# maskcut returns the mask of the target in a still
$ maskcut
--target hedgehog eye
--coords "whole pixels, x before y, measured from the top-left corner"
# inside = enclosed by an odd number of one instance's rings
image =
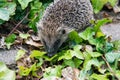
[[[66,32],[63,28],[62,33],[62,34],[66,34]]]
[[[65,29],[61,29],[63,30],[60,30],[60,34],[66,34],[66,30]]]

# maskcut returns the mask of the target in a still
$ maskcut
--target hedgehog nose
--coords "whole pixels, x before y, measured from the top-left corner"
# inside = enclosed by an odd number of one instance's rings
[[[47,55],[50,57],[51,57],[57,52],[52,49],[48,49],[47,51]]]

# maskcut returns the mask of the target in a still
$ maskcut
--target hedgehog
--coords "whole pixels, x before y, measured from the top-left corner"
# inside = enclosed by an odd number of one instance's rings
[[[93,18],[94,20],[93,14],[93,10],[92,6],[90,2],[90,0],[54,0],[54,2],[53,2],[48,6],[44,12],[42,19],[41,18],[39,22],[37,22],[38,33],[39,39],[40,37],[41,42],[44,46],[46,51],[47,51],[48,56],[52,56],[57,53],[58,50],[61,46],[66,40],[67,38],[68,40],[68,35],[71,31],[76,30],[74,31],[80,32],[84,30],[90,25],[90,22]]]

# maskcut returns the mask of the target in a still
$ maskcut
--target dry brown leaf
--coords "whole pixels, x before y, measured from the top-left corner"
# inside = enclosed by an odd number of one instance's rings
[[[80,71],[78,69],[70,67],[68,67],[62,70],[62,76],[63,76],[65,80],[80,80],[78,79],[79,73]]]
[[[40,43],[35,42],[30,38],[27,40],[25,40],[25,43],[29,45],[36,46],[34,47],[39,47],[44,46]]]

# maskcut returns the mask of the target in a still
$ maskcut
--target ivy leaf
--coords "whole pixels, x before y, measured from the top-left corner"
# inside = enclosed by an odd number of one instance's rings
[[[32,64],[30,68],[27,68],[23,66],[19,66],[19,70],[20,68],[19,73],[21,76],[28,76],[30,73],[31,72],[33,76],[39,77],[36,75],[37,67],[35,62],[33,65]]]
[[[12,45],[16,38],[16,35],[14,34],[9,35],[8,38],[7,36],[5,40],[7,48],[10,49],[11,44]]]
[[[84,66],[84,70],[86,70],[86,71],[90,70],[92,65],[99,67],[100,67],[101,63],[95,58],[92,59],[88,60],[90,59],[86,59],[83,65]]]
[[[89,80],[88,77],[90,74],[87,72],[89,71],[83,70],[80,71],[79,80]]]
[[[117,2],[117,0],[108,0],[109,2],[112,6],[113,8]]]
[[[28,24],[30,28],[32,28],[36,33],[37,31],[36,22],[40,21],[38,20],[41,19],[42,16],[44,11],[44,5],[42,5],[42,4],[39,0],[35,0],[34,2],[30,4],[31,8],[30,13],[28,17],[30,20],[29,24]]]
[[[119,51],[120,49],[120,40],[117,40],[112,42],[114,47],[114,49]]]
[[[78,35],[85,40],[89,40],[93,37],[94,33],[93,29],[89,27],[90,28],[88,28],[83,32]]]
[[[42,52],[37,50],[33,50],[31,53],[30,57],[33,58],[33,57],[38,58],[39,58],[46,54],[46,52]]]
[[[59,61],[63,59],[68,59],[66,60],[72,59],[73,55],[72,57],[71,51],[73,50],[67,50],[63,55],[58,58],[58,62]]]
[[[79,43],[83,42],[82,41],[82,39],[81,39],[76,31],[72,31],[69,35],[69,39],[73,41],[78,44]]]
[[[16,35],[14,34],[9,35],[7,38],[6,36],[5,42],[8,43],[13,43],[15,41],[16,37]]]
[[[87,52],[90,56],[94,58],[94,57],[98,57],[102,56],[102,54],[98,52],[94,52],[88,51]]]
[[[18,0],[18,1],[20,4],[23,10],[27,7],[30,2],[34,0]]]
[[[3,8],[0,8],[0,19],[6,21],[8,21],[10,17],[9,18],[10,13],[7,9]]]
[[[25,53],[25,50],[20,50],[17,52],[16,61],[23,57]]]
[[[112,52],[108,52],[110,53],[105,54],[105,56],[108,62],[111,63],[116,62],[114,61],[120,58],[120,53],[118,52],[119,53]]]
[[[103,7],[108,1],[109,0],[90,0],[92,1],[92,5],[95,13],[97,14]]]
[[[15,76],[16,78],[15,73],[15,72],[7,68],[7,67],[4,63],[0,62],[0,80],[9,80],[7,79],[11,80],[15,80]]]
[[[22,33],[18,35],[20,36],[20,37],[24,39],[26,39],[31,36],[28,34],[24,34]]]
[[[79,59],[84,59],[83,54],[80,50],[82,47],[81,45],[77,45],[74,47],[74,51],[70,53],[72,53],[72,56],[74,56],[78,58]]]
[[[66,60],[65,59],[63,65],[66,66],[74,67],[75,68],[79,68],[80,66],[83,62],[82,60],[75,58],[74,59]]]
[[[112,22],[112,20],[105,18],[101,20],[97,20],[96,25],[95,23],[94,29],[95,33],[99,31],[100,31],[100,27],[109,22]]]
[[[4,7],[7,8],[8,12],[9,10],[10,15],[8,16],[16,14],[15,13],[16,7],[16,3],[14,2],[8,2],[10,3],[6,3],[8,4]]]
[[[107,77],[107,75],[104,75],[96,74],[95,73],[91,75],[92,80],[93,79],[100,80],[109,80]]]
[[[60,77],[61,75],[62,66],[58,65],[60,66],[55,66],[55,68],[53,68],[49,67],[45,69],[45,73],[43,74],[44,78],[47,78],[48,76],[48,78],[53,76]]]
[[[58,61],[63,59],[67,59],[68,60],[73,58],[74,57],[78,58],[79,59],[84,59],[82,52],[79,50],[82,48],[81,45],[76,45],[74,48],[74,50],[67,50],[63,55],[58,58]]]

